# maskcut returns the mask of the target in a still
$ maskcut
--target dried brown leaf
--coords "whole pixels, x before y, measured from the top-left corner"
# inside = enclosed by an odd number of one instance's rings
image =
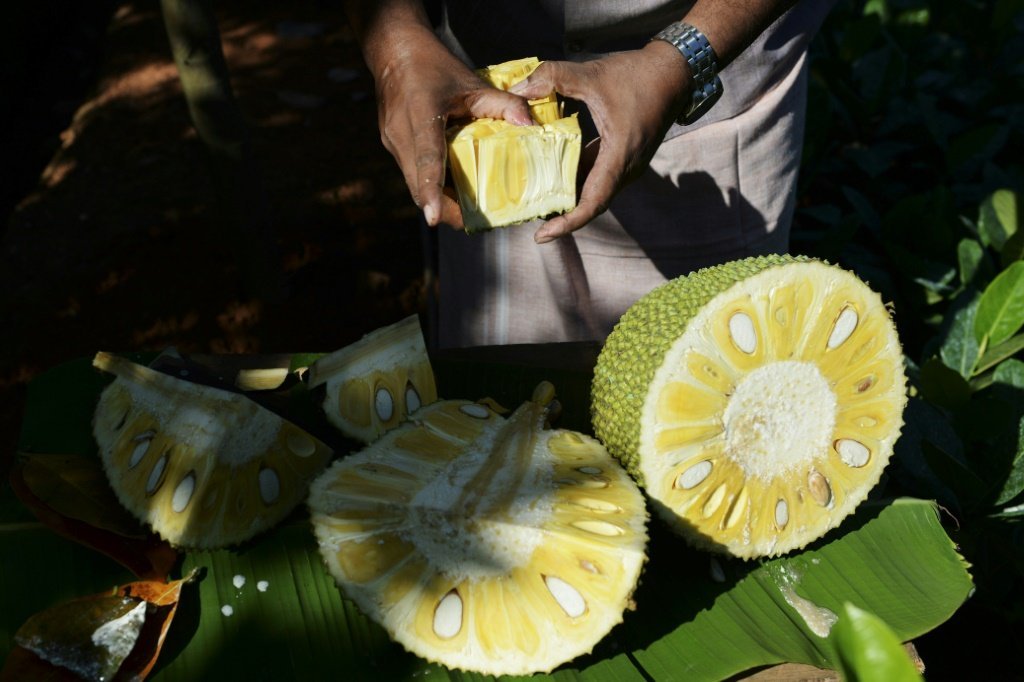
[[[178,559],[178,553],[169,545],[146,529],[121,506],[108,483],[99,460],[93,457],[31,453],[20,453],[10,473],[10,483],[15,493],[40,521],[63,536],[97,550],[125,566],[140,578],[165,580]]]

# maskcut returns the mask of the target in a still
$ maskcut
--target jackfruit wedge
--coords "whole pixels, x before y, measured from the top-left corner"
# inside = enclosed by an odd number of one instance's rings
[[[465,125],[451,127],[447,133],[449,163],[467,232],[475,232],[523,222],[548,215],[567,212],[576,206],[576,176],[581,146],[581,131],[575,115],[563,118],[560,104],[553,91],[546,97],[530,101],[530,111],[536,125],[517,126],[503,120],[479,119]],[[541,62],[533,57],[488,67],[477,73],[497,88],[507,89],[530,75]]]
[[[240,543],[280,522],[307,494],[310,481],[322,472],[333,452],[322,442],[241,394],[185,381],[106,353],[98,353],[93,365],[118,377],[102,393],[94,414],[93,431],[108,479],[122,506],[173,545],[194,548],[217,548]]]
[[[319,359],[310,366],[308,383],[311,388],[325,384],[326,393],[322,407],[328,420],[347,436],[366,443],[376,440],[380,435],[404,422],[410,413],[437,400],[437,389],[418,318],[412,315],[395,324],[371,332],[358,341]]]
[[[642,298],[628,310],[609,337],[599,357],[592,386],[592,414],[595,433],[643,484],[659,513],[694,544],[746,558],[775,555],[801,548],[838,525],[867,495],[879,480],[900,432],[906,399],[902,352],[893,321],[881,298],[851,272],[803,257],[767,256],[726,263],[671,281]]]
[[[409,422],[385,435],[363,451],[339,461],[313,483],[309,501],[315,533],[326,564],[345,594],[408,650],[449,667],[497,675],[543,672],[588,651],[624,616],[645,559],[647,513],[639,489],[597,440],[571,431],[543,429],[554,388],[544,382],[528,402],[506,420],[482,403],[443,400],[421,409]]]

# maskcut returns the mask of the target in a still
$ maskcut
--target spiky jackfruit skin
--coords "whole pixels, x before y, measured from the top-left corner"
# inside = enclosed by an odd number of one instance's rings
[[[689,275],[672,280],[650,292],[627,310],[607,339],[599,356],[592,384],[591,414],[595,433],[608,449],[643,486],[644,482],[638,467],[640,416],[651,383],[667,351],[683,333],[694,314],[718,294],[738,282],[773,266],[809,259],[787,255],[769,255],[749,258],[703,269]]]
[[[622,318],[599,357],[592,389],[592,416],[596,434],[642,484],[660,516],[695,545],[745,558],[778,555],[804,546],[838,525],[878,483],[900,432],[906,398],[901,349],[890,312],[879,296],[852,273],[808,258],[769,255],[725,264],[670,282],[637,302]]]

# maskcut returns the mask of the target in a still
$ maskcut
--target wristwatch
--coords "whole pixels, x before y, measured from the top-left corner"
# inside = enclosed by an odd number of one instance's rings
[[[677,48],[689,64],[694,83],[694,89],[691,103],[677,119],[677,124],[688,125],[696,121],[716,103],[723,93],[723,85],[717,73],[717,59],[713,49],[704,34],[693,26],[683,22],[674,22],[658,33],[650,40],[664,40]]]

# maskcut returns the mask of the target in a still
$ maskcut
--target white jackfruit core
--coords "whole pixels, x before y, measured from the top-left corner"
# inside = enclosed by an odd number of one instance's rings
[[[422,488],[413,499],[409,525],[402,533],[439,571],[456,581],[469,580],[473,581],[510,573],[513,569],[527,564],[535,549],[543,542],[544,532],[540,527],[554,514],[550,472],[552,463],[545,446],[537,447],[525,474],[506,508],[491,509],[493,500],[503,496],[515,481],[507,479],[513,474],[511,467],[499,469],[483,491],[470,491],[482,498],[477,511],[468,517],[459,506],[475,476],[493,454],[493,434],[488,434],[471,450],[453,460],[431,481]]]
[[[826,379],[813,363],[794,361],[779,361],[762,366],[750,372],[739,382],[724,412],[726,455],[734,461],[749,475],[768,481],[781,474],[803,468],[828,450],[836,422],[837,400]]]

